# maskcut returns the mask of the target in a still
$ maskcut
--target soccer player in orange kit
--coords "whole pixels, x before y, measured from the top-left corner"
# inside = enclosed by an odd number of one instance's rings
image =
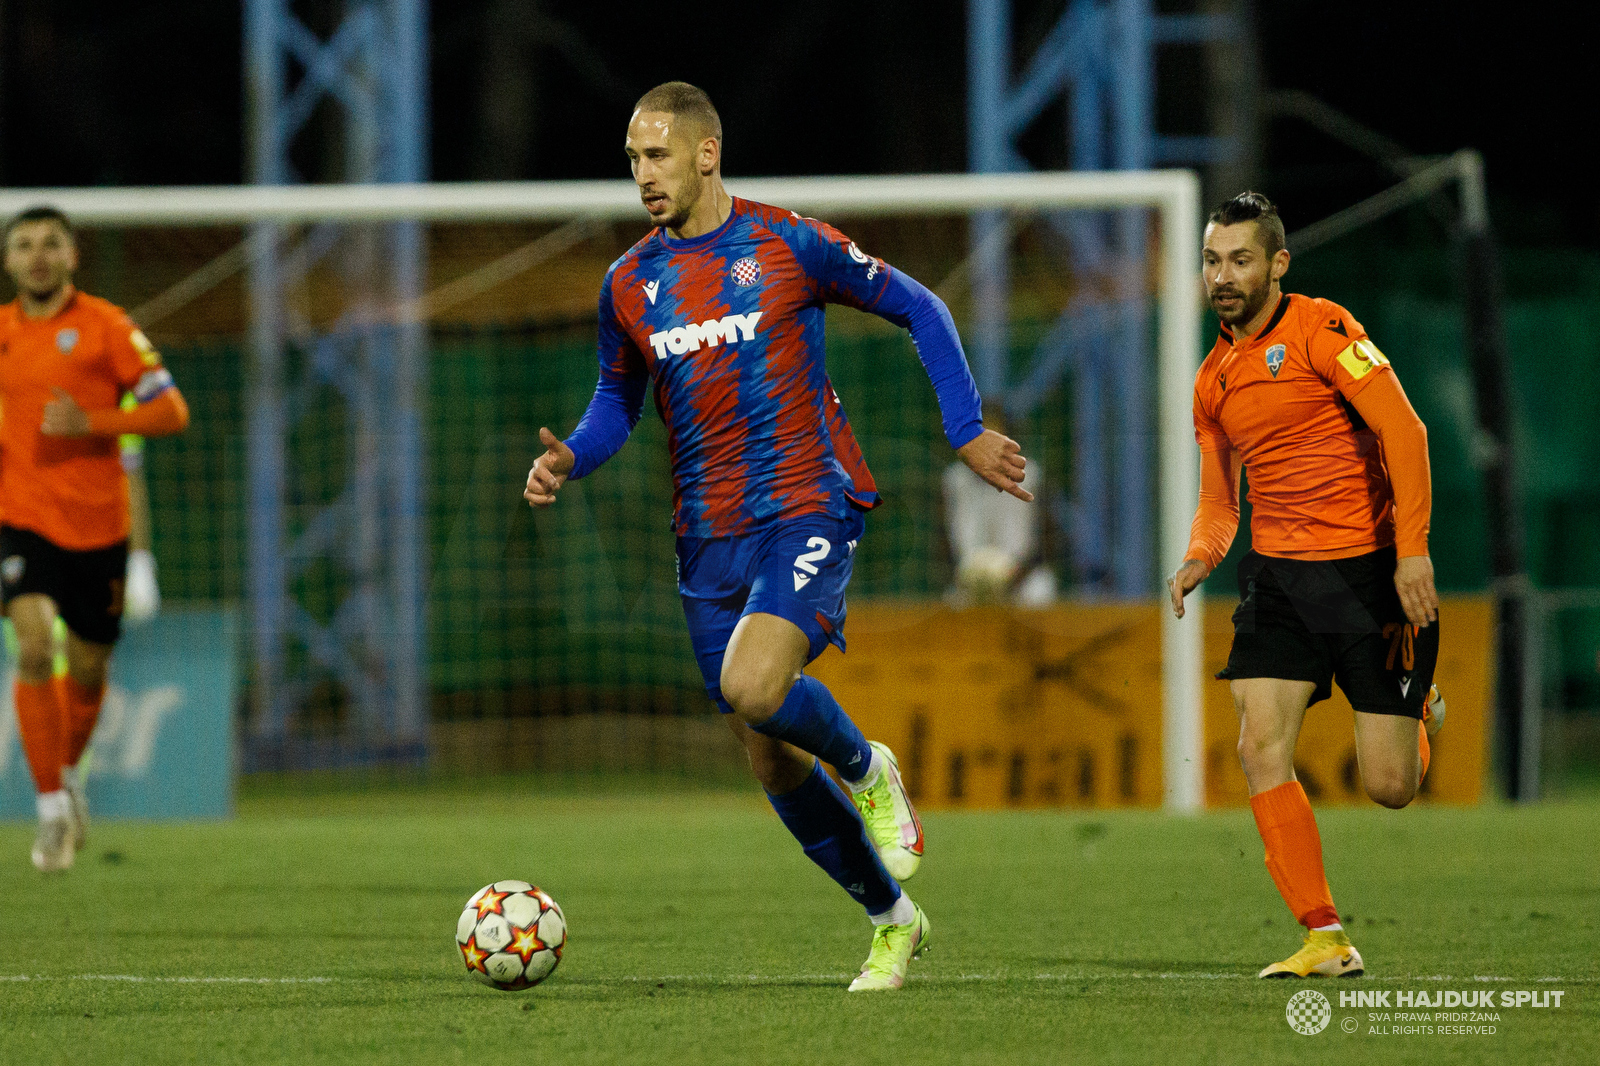
[[[14,698],[19,729],[38,795],[39,831],[31,852],[34,865],[45,872],[69,868],[86,834],[87,808],[76,768],[98,717],[112,648],[120,633],[130,522],[127,478],[119,457],[118,435],[164,436],[182,431],[188,423],[188,409],[156,350],[119,307],[75,289],[72,279],[79,262],[76,241],[68,217],[52,207],[34,207],[12,218],[5,229],[5,268],[17,287],[17,299],[0,308],[0,594],[17,636],[19,658]],[[53,627],[58,614],[67,628],[67,674],[53,680]],[[125,392],[138,401],[130,411],[118,406]]]
[[[1235,636],[1226,669],[1240,723],[1239,752],[1272,879],[1306,933],[1299,952],[1260,971],[1262,977],[1360,976],[1365,963],[1343,929],[1326,880],[1316,819],[1292,766],[1296,741],[1308,706],[1328,697],[1335,679],[1354,707],[1356,748],[1362,781],[1370,797],[1386,807],[1402,808],[1416,795],[1429,761],[1429,735],[1443,723],[1444,704],[1432,682],[1439,646],[1438,603],[1427,542],[1432,497],[1426,433],[1389,363],[1349,312],[1331,301],[1280,292],[1290,260],[1277,210],[1264,196],[1247,191],[1212,214],[1204,236],[1203,273],[1209,301],[1221,321],[1221,335],[1195,377],[1194,422],[1202,457],[1200,500],[1184,562],[1168,583],[1174,612],[1181,618],[1184,598],[1225,556],[1238,527],[1241,465],[1249,471],[1252,550],[1239,565],[1241,602],[1233,617]]]

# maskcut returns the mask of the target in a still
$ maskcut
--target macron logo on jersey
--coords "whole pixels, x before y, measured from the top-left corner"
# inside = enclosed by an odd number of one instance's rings
[[[665,359],[668,354],[677,355],[699,350],[702,344],[712,348],[724,342],[733,343],[741,339],[747,341],[754,339],[756,325],[764,312],[733,314],[722,318],[684,325],[650,334],[648,340],[658,359]]]

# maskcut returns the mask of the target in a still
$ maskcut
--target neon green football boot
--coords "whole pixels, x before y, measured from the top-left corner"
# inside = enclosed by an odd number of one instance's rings
[[[927,947],[931,926],[921,908],[913,903],[914,915],[910,922],[898,925],[887,924],[875,926],[870,953],[859,974],[849,986],[850,992],[900,989],[904,985],[909,961],[919,956]]]
[[[896,757],[886,745],[873,741],[868,744],[879,757],[880,767],[875,777],[859,789],[851,787],[853,800],[865,824],[868,836],[889,874],[902,883],[911,878],[920,866],[924,848],[923,829],[900,776]]]

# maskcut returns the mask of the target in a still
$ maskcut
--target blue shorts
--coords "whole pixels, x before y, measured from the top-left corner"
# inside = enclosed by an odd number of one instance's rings
[[[851,575],[853,555],[865,528],[864,514],[853,509],[846,518],[812,515],[773,521],[741,536],[709,538],[679,537],[677,541],[679,588],[693,647],[709,694],[723,714],[733,710],[721,697],[720,678],[724,655],[736,625],[745,614],[762,613],[783,617],[800,628],[809,640],[808,662],[818,657],[830,642],[844,651],[845,590]]]

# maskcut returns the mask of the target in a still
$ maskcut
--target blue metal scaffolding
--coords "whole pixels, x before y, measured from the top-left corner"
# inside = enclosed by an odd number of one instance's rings
[[[1151,310],[1145,286],[1149,212],[1135,207],[1111,212],[1061,212],[1045,220],[1068,254],[1076,281],[1070,301],[1019,375],[1013,373],[1010,331],[1012,221],[998,211],[975,214],[970,233],[975,314],[971,347],[980,391],[1015,418],[1033,411],[1066,375],[1072,380],[1074,465],[1071,494],[1051,492],[1053,518],[1069,533],[1077,579],[1083,589],[1124,598],[1147,597],[1155,586]],[[1065,95],[1070,166],[1076,170],[1137,170],[1162,162],[1209,162],[1228,157],[1234,146],[1215,137],[1161,137],[1154,130],[1155,50],[1159,44],[1197,43],[1225,35],[1237,27],[1230,15],[1154,15],[1150,0],[1074,0],[1014,80],[1010,0],[968,0],[969,169],[991,174],[1029,169],[1017,141],[1051,104]]]
[[[304,767],[425,756],[428,736],[422,418],[426,389],[425,336],[411,309],[422,290],[425,261],[420,224],[402,222],[367,226],[316,225],[301,233],[271,222],[251,226],[248,461],[252,709],[244,751],[246,767]],[[262,185],[298,182],[290,151],[324,100],[337,104],[343,153],[341,178],[348,182],[418,182],[427,178],[427,0],[376,0],[350,7],[330,39],[321,40],[294,13],[288,0],[245,0],[245,60],[252,180]],[[291,464],[291,436],[343,433],[342,486],[332,499],[315,499]],[[294,726],[314,688],[336,713],[337,727],[314,734]],[[315,566],[337,598],[331,613],[309,610],[303,590]],[[337,294],[343,309],[332,322],[314,326],[307,299],[315,270],[319,302]],[[309,420],[306,412],[331,388],[343,410],[339,425]]]

